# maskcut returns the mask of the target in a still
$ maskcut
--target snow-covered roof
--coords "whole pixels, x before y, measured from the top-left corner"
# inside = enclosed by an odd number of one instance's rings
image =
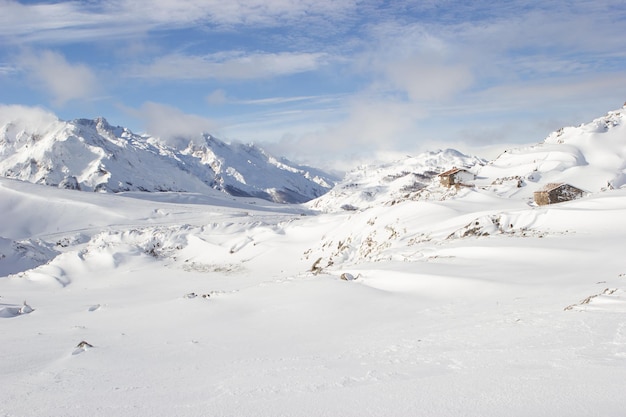
[[[454,167],[456,168],[453,168],[438,175],[441,177],[442,176],[449,176],[455,174],[459,172],[470,172],[465,169],[459,168]]]
[[[559,183],[549,183],[544,186],[540,191],[551,191],[564,185],[566,184],[562,182]]]
[[[544,186],[539,192],[551,191],[563,186],[566,185],[573,188],[579,189],[580,188],[570,185],[572,184],[567,184],[563,182],[558,182],[560,183],[549,183]]]

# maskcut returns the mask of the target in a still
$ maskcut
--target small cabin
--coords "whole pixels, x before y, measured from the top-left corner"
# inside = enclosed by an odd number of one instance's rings
[[[584,191],[571,185],[564,183],[548,183],[544,188],[539,191],[534,192],[534,200],[537,205],[544,205],[553,204],[580,198],[584,195]]]
[[[473,181],[475,178],[474,174],[464,169],[458,168],[454,168],[444,172],[439,175],[441,185],[445,187],[449,188],[453,186],[457,186],[467,185],[469,181]]]

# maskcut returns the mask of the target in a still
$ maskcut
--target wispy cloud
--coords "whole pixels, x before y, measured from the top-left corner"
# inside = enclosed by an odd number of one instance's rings
[[[295,20],[317,16],[337,15],[355,9],[357,2],[353,0],[301,0],[297,1],[285,0],[268,1],[264,0],[232,0],[227,2],[219,0],[123,0],[112,2],[109,10],[120,10],[119,14],[132,16],[143,15],[150,21],[159,22],[177,22],[204,21],[215,24],[228,25],[266,25],[271,26]]]
[[[9,43],[16,43],[21,44],[33,42],[41,42],[50,43],[93,39],[99,36],[106,35],[105,30],[108,23],[109,33],[119,33],[111,30],[111,26],[117,28],[114,16],[95,10],[91,4],[71,1],[52,3],[25,4],[12,0],[0,0],[0,37]]]
[[[125,108],[124,110],[140,121],[147,133],[156,137],[173,146],[187,146],[190,140],[199,140],[202,133],[211,133],[218,129],[218,123],[208,118],[198,115],[185,113],[177,108],[172,106],[153,102],[145,102],[138,109],[130,108]]]
[[[317,166],[335,169],[342,169],[341,164],[352,163],[367,155],[383,150],[396,150],[412,129],[420,112],[418,108],[403,101],[390,98],[363,95],[351,99],[345,108],[341,109],[340,119],[329,122],[323,125],[312,123],[316,116],[329,120],[329,116],[319,112],[312,114],[304,114],[302,122],[314,128],[304,132],[298,132],[298,125],[291,130],[292,134],[282,135],[281,139],[270,145],[276,152],[293,158],[297,156],[300,160]]]
[[[207,79],[230,80],[244,80],[257,79],[301,73],[314,70],[325,64],[327,57],[324,53],[255,53],[249,54],[239,51],[198,56],[175,54],[157,58],[153,63],[146,65],[139,65],[130,69],[129,74],[134,77],[147,78],[187,80],[202,80]]]
[[[0,63],[0,76],[2,75],[6,75],[14,73],[18,71],[14,64],[10,64]]]
[[[125,38],[146,32],[194,26],[228,30],[236,26],[259,27],[272,27],[288,24],[308,24],[323,23],[326,17],[332,16],[335,20],[354,11],[357,6],[357,0],[303,0],[299,1],[283,0],[272,1],[260,0],[116,0],[104,2],[76,1],[62,1],[53,3],[25,4],[12,0],[0,0],[0,37],[15,42],[38,42],[49,43],[73,41],[80,42],[96,40]]]
[[[329,101],[333,99],[327,96],[293,96],[291,97],[271,97],[259,99],[238,100],[237,103],[241,104],[250,105],[257,105],[261,106],[282,104],[304,102],[309,102],[314,101],[319,103],[321,101]]]
[[[206,99],[209,104],[225,104],[225,103],[238,105],[257,106],[261,107],[265,106],[270,107],[285,105],[312,106],[328,105],[332,103],[337,103],[346,98],[346,94],[307,95],[309,96],[285,96],[267,97],[255,99],[247,99],[231,97],[222,89],[217,89],[208,95]]]
[[[4,125],[10,122],[13,123],[17,123],[22,125],[34,133],[44,132],[49,125],[59,120],[54,114],[42,108],[17,105],[6,105],[0,104],[0,125]]]
[[[46,50],[38,52],[26,52],[20,55],[17,61],[19,66],[35,84],[45,91],[51,98],[53,105],[60,106],[72,100],[91,98],[99,89],[96,75],[87,65],[78,63],[74,64],[67,61],[62,54]]]
[[[216,89],[206,96],[206,102],[210,105],[221,105],[229,102],[230,100],[227,95],[226,91],[222,89]]]

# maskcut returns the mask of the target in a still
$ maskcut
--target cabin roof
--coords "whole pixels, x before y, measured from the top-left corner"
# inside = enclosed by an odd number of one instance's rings
[[[570,184],[562,182],[558,183],[549,183],[544,186],[539,192],[548,192],[556,189],[563,186],[567,186],[581,191],[584,192],[584,190]]]
[[[441,177],[444,176],[449,176],[455,174],[459,172],[470,172],[465,169],[459,168],[453,168],[451,169],[446,171],[438,175]]]
[[[551,191],[564,185],[566,184],[562,182],[559,183],[549,183],[544,186],[540,191]]]

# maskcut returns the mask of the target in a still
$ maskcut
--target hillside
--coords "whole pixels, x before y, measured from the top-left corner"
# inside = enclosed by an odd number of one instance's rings
[[[0,114],[0,176],[64,188],[92,191],[120,192],[125,191],[182,191],[207,193],[210,188],[233,195],[256,197],[277,202],[300,203],[322,195],[333,185],[336,178],[317,169],[298,165],[272,156],[255,145],[227,144],[207,134],[176,141],[185,144],[180,147],[170,146],[153,137],[138,135],[122,127],[109,125],[103,117],[93,120],[80,119],[69,122],[49,118],[35,123],[25,118],[8,120]]]
[[[343,180],[337,183],[331,191],[323,196],[309,203],[310,207],[325,211],[349,210],[348,211],[360,210],[383,205],[389,205],[407,199],[425,199],[442,198],[446,195],[454,194],[454,190],[444,190],[439,187],[438,174],[452,167],[466,167],[475,171],[486,162],[476,157],[465,155],[453,149],[448,149],[422,153],[413,157],[409,156],[403,159],[380,165],[367,165],[361,166],[347,173]]]
[[[532,198],[532,193],[547,184],[565,182],[591,193],[620,188],[626,184],[626,106],[594,120],[576,127],[566,127],[552,133],[541,143],[507,150],[476,172],[479,178],[477,184],[486,187],[503,196],[528,199]]]

